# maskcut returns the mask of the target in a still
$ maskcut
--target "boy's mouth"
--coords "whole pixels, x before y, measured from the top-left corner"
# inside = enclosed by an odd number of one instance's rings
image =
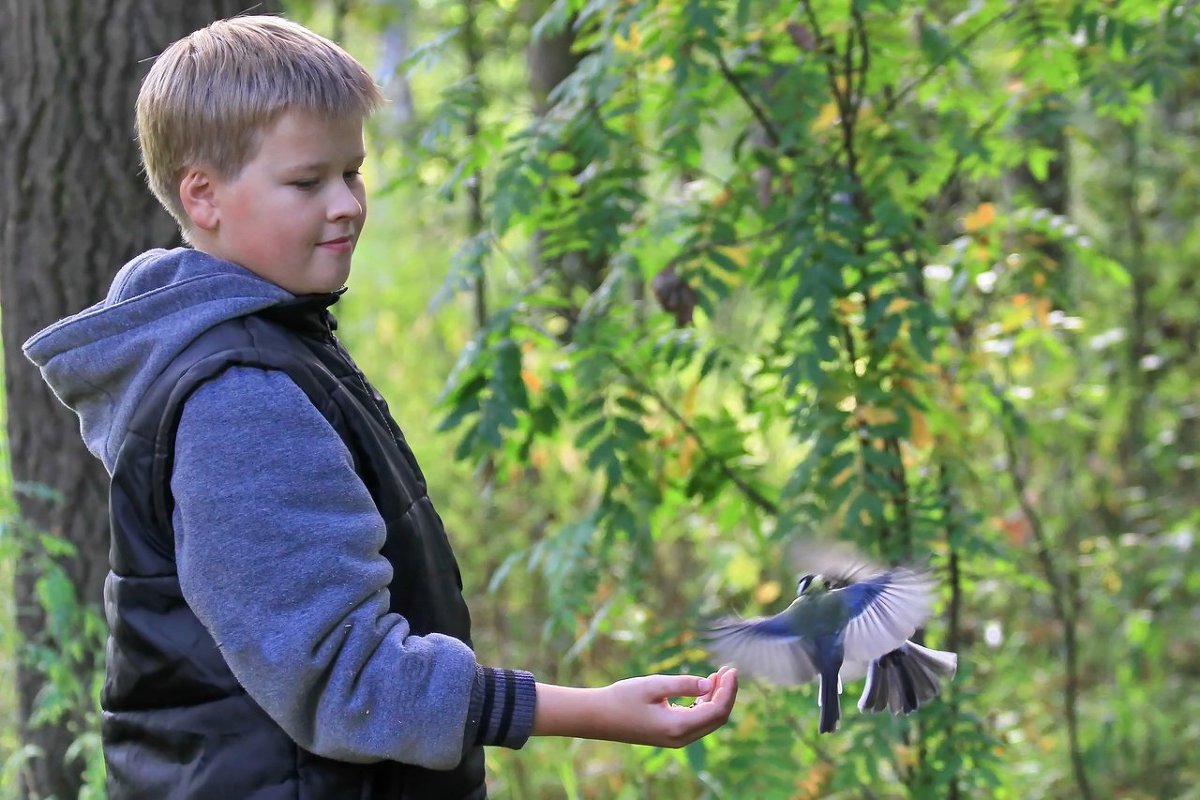
[[[346,251],[352,248],[354,239],[350,236],[343,236],[317,243],[317,246],[338,251]]]

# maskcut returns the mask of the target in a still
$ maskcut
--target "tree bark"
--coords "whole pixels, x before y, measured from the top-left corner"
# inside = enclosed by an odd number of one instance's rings
[[[0,293],[9,443],[14,486],[49,487],[58,499],[46,499],[45,493],[18,492],[17,502],[26,527],[69,540],[78,552],[63,564],[83,604],[100,605],[108,552],[107,475],[81,443],[77,418],[56,401],[36,370],[21,354],[20,345],[37,330],[102,298],[115,271],[136,253],[153,246],[172,246],[180,241],[173,222],[146,189],[140,171],[133,124],[133,108],[140,82],[152,58],[173,40],[214,20],[245,11],[244,0],[194,0],[184,3],[161,3],[150,0],[0,0],[0,199]],[[65,750],[80,731],[81,715],[34,729],[27,724],[44,677],[22,660],[17,672],[22,741],[42,751],[27,768],[21,791],[30,798],[76,798],[81,784],[80,763],[64,764]],[[17,565],[16,592],[17,624],[26,642],[42,637],[44,615],[34,596],[36,545],[32,540]],[[258,2],[255,13],[267,13],[278,4]]]
[[[574,18],[558,32],[530,39],[526,53],[528,82],[534,113],[541,118],[548,115],[554,106],[549,94],[573,73],[582,57],[575,49]],[[535,266],[540,271],[550,271],[556,275],[566,297],[572,296],[572,287],[582,286],[589,294],[599,288],[608,270],[608,253],[589,253],[582,251],[572,251],[550,257],[543,254],[544,231],[537,231],[533,243]],[[547,0],[528,0],[521,13],[536,21],[551,5]],[[578,308],[567,313],[571,326],[565,336],[569,338]],[[593,164],[601,169],[608,169],[608,164]],[[580,164],[577,171],[582,171],[585,165]]]

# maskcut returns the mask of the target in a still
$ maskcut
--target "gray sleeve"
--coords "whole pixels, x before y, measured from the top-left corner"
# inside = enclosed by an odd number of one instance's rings
[[[480,668],[470,648],[455,638],[438,634],[414,636],[403,616],[388,612],[391,566],[381,555],[385,526],[340,437],[297,386],[284,373],[237,367],[199,388],[186,403],[177,433],[172,480],[177,565],[184,597],[217,642],[235,676],[255,701],[301,746],[325,757],[354,762],[393,760],[437,769],[454,767],[462,757],[464,743],[522,745],[532,726],[535,691],[532,676]],[[501,707],[484,708],[484,699],[509,688]]]

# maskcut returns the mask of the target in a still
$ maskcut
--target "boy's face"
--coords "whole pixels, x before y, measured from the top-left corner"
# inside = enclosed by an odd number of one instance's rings
[[[209,205],[192,218],[195,226],[192,237],[197,249],[240,265],[295,294],[326,293],[342,288],[349,276],[353,251],[366,219],[365,187],[359,171],[365,157],[361,119],[331,119],[304,112],[288,111],[260,133],[258,153],[230,180],[207,176]],[[184,179],[182,192],[187,193],[190,172]]]

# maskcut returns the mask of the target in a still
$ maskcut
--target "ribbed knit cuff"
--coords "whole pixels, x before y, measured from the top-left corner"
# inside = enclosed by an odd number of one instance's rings
[[[536,683],[532,673],[520,670],[503,670],[477,665],[468,713],[467,733],[476,730],[472,744],[501,746],[519,750],[525,743],[532,732],[536,702]]]

